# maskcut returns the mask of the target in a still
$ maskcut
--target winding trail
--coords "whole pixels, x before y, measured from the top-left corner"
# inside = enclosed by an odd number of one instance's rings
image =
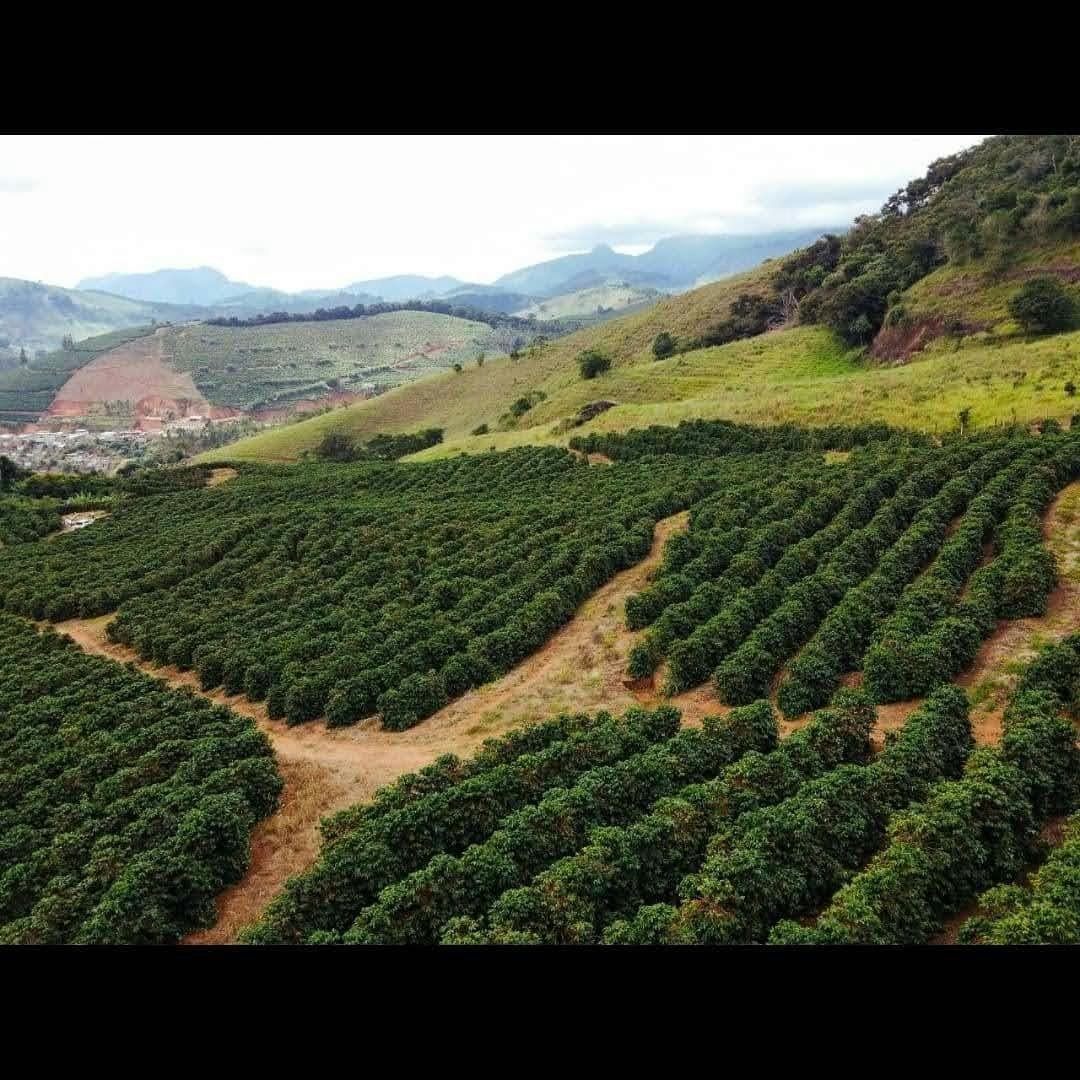
[[[417,727],[405,732],[381,732],[374,717],[351,728],[327,729],[322,722],[293,727],[269,719],[265,706],[220,691],[201,692],[195,674],[141,661],[131,649],[107,641],[106,628],[111,616],[58,623],[56,629],[71,636],[85,651],[135,665],[176,688],[187,688],[250,718],[271,738],[285,783],[281,808],[252,832],[252,862],[246,877],[218,897],[218,923],[187,938],[190,943],[227,943],[255,919],[288,878],[306,869],[319,855],[319,820],[340,808],[371,799],[376,790],[405,772],[417,770],[443,753],[471,754],[485,739],[563,711],[609,710],[615,714],[635,704],[653,706],[667,701],[683,711],[684,723],[698,723],[703,716],[727,712],[707,684],[670,699],[660,697],[652,681],[629,684],[625,679],[626,657],[640,634],[625,629],[625,599],[645,586],[659,563],[668,537],[687,528],[688,513],[658,521],[647,558],[603,585],[543,647],[502,678],[458,698]],[[1080,485],[1080,481],[1061,491],[1044,518],[1044,534],[1060,565],[1060,582],[1043,617],[1002,622],[981,649],[972,668],[956,680],[974,695],[973,724],[977,743],[994,743],[1001,735],[1001,712],[1016,675],[1017,661],[1031,654],[1039,643],[1080,629]],[[879,707],[876,741],[887,731],[898,729],[922,701],[918,699]],[[802,724],[802,718],[781,724],[785,733]]]
[[[1080,629],[1080,480],[1061,489],[1043,518],[1043,535],[1048,548],[1057,558],[1060,582],[1048,599],[1046,614],[1039,617],[1000,621],[981,647],[971,667],[955,680],[972,698],[971,722],[975,739],[978,745],[993,745],[1001,739],[1004,709],[1020,669],[1041,644],[1064,637]],[[878,706],[878,730],[882,731],[897,730],[924,699],[916,699]],[[849,677],[846,685],[858,685],[859,677]]]
[[[290,877],[306,869],[317,857],[320,845],[319,822],[327,814],[373,797],[375,791],[405,772],[415,771],[445,753],[470,754],[486,739],[563,710],[582,711],[604,708],[617,713],[641,700],[622,683],[627,655],[637,635],[627,632],[622,614],[626,597],[642,588],[659,562],[668,537],[688,526],[687,512],[657,522],[651,552],[637,565],[616,575],[579,608],[572,619],[540,649],[504,677],[462,696],[416,727],[404,732],[382,732],[375,717],[349,728],[329,729],[320,722],[291,727],[269,718],[265,705],[217,691],[202,692],[196,674],[142,661],[132,649],[108,641],[105,631],[113,616],[57,623],[55,629],[70,636],[84,651],[123,663],[132,662],[141,670],[175,688],[186,688],[252,719],[271,739],[285,784],[280,810],[257,826],[252,835],[252,861],[245,878],[218,897],[218,921],[212,928],[189,935],[187,942],[203,944],[233,942],[240,929],[251,923]],[[713,700],[711,712],[723,709]]]

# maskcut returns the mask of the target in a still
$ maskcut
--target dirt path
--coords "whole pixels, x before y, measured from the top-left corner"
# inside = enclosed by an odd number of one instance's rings
[[[707,684],[671,699],[663,699],[648,685],[627,686],[624,681],[627,656],[639,635],[626,630],[623,613],[626,598],[646,585],[670,535],[687,527],[687,513],[658,522],[649,556],[602,587],[548,643],[507,675],[485,687],[470,691],[409,732],[381,732],[373,719],[351,728],[332,730],[319,722],[292,728],[269,719],[264,706],[217,691],[202,695],[252,718],[272,739],[286,786],[280,811],[257,827],[252,838],[252,866],[242,881],[219,897],[219,923],[188,938],[195,943],[233,942],[239,929],[253,921],[288,878],[309,866],[319,854],[319,819],[336,809],[371,798],[377,788],[445,753],[470,754],[484,739],[562,711],[622,710],[635,704],[654,705],[666,700],[683,711],[685,723],[726,711]],[[1017,660],[1029,654],[1041,640],[1060,637],[1080,627],[1080,486],[1077,482],[1058,495],[1045,520],[1045,536],[1061,565],[1061,584],[1051,597],[1046,617],[1002,623],[984,645],[973,667],[958,680],[974,697],[973,724],[980,744],[999,738],[1003,703],[1016,673]],[[89,652],[136,664],[147,673],[200,693],[195,674],[141,662],[130,649],[107,642],[105,630],[111,616],[90,620],[73,620],[56,625]],[[877,736],[901,726],[920,700],[880,706]],[[785,733],[799,726],[799,720],[782,725]]]
[[[428,723],[456,725],[468,724],[468,731],[484,732],[492,724],[515,726],[543,719],[557,712],[606,709],[614,713],[648,699],[624,685],[627,657],[639,634],[626,630],[623,607],[628,596],[641,590],[660,561],[667,538],[688,526],[687,512],[659,521],[651,550],[643,561],[614,577],[579,608],[573,619],[538,650],[505,676],[483,688],[470,691],[437,713]]]
[[[641,563],[617,575],[579,608],[572,621],[512,672],[482,689],[471,691],[408,732],[383,732],[373,719],[347,729],[328,729],[321,722],[291,727],[268,718],[265,706],[218,690],[204,694],[194,673],[144,662],[130,649],[107,641],[106,628],[112,616],[56,624],[87,652],[122,662],[133,662],[142,670],[176,688],[187,688],[250,718],[271,737],[285,784],[280,811],[256,827],[252,837],[252,864],[244,879],[218,898],[219,920],[213,928],[189,936],[191,943],[226,943],[254,919],[287,879],[311,865],[319,851],[318,823],[324,815],[355,803],[370,800],[376,790],[405,772],[415,771],[444,753],[470,754],[487,738],[564,710],[581,711],[605,708],[616,713],[639,700],[622,682],[626,658],[636,636],[625,629],[622,610],[627,596],[641,589],[660,559],[667,537],[685,528],[689,517],[684,513],[658,522],[651,551]]]
[[[1001,621],[980,649],[972,666],[955,680],[968,691],[973,703],[971,717],[976,743],[989,746],[999,741],[1002,731],[1003,711],[1020,670],[1041,644],[1064,637],[1080,628],[1080,484],[1080,480],[1064,488],[1054,500],[1044,518],[1043,531],[1047,546],[1058,560],[1059,584],[1049,597],[1046,613],[1043,617]],[[924,699],[919,698],[878,707],[879,731],[897,730]]]

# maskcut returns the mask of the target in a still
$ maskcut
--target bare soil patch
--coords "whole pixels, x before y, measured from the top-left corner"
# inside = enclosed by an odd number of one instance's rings
[[[1034,267],[1021,268],[1013,270],[1006,275],[1007,280],[1026,280],[1037,277],[1048,276],[1053,276],[1066,283],[1072,284],[1080,281],[1080,264],[1068,260]]]
[[[102,412],[106,403],[129,402],[130,415],[117,418],[142,426],[144,418],[159,418],[170,414],[177,419],[191,416],[216,417],[221,410],[211,406],[196,387],[190,375],[173,370],[164,360],[164,328],[153,334],[131,341],[105,353],[74,373],[60,389],[45,416],[50,417],[79,417]]]
[[[871,358],[898,364],[902,363],[915,353],[920,351],[932,341],[947,334],[945,317],[937,316],[932,318],[914,321],[891,327],[883,327],[876,336],[870,348]],[[962,335],[972,334],[987,328],[990,324],[984,321],[972,321],[968,320],[957,326],[953,332]]]
[[[225,483],[233,479],[237,476],[237,469],[229,467],[219,467],[211,470],[210,476],[206,486],[212,488]]]

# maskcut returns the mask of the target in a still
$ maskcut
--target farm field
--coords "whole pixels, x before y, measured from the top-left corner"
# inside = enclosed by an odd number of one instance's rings
[[[0,420],[13,423],[62,418],[127,425],[149,415],[226,417],[244,412],[267,413],[374,394],[434,373],[451,371],[455,364],[474,364],[481,353],[498,358],[502,339],[486,324],[424,311],[399,311],[355,319],[270,324],[253,327],[224,327],[195,323],[119,331],[83,341],[18,368],[0,370]]]
[[[1076,752],[1068,693],[1055,705],[1011,689],[1003,720],[988,728],[955,686],[1005,620],[1038,620],[1047,609],[1059,572],[1043,541],[1041,517],[1080,473],[1080,435],[1015,431],[933,441],[881,427],[809,429],[700,423],[596,439],[588,448],[608,465],[542,447],[421,464],[238,466],[222,483],[129,498],[89,530],[0,551],[1,599],[7,612],[57,621],[108,619],[99,649],[143,663],[254,716],[279,746],[285,783],[305,791],[296,768],[321,769],[326,787],[322,853],[303,843],[287,859],[291,881],[259,864],[259,907],[238,896],[229,934],[251,942],[737,942],[840,934],[833,921],[784,923],[847,902],[840,891],[854,872],[893,866],[906,814],[939,817],[941,803],[996,784],[1007,843],[911,924],[873,932],[928,939],[945,920],[1038,859],[1041,826],[1075,806]],[[658,522],[676,521],[649,576],[625,596],[613,682],[539,697],[509,739],[472,760],[442,759],[353,807],[341,801],[365,753],[406,770],[505,727],[530,660],[610,580],[650,552]],[[740,881],[749,858],[770,868],[756,894]],[[972,851],[990,842],[971,817]],[[938,862],[931,884],[955,873]],[[730,911],[718,898],[743,896]],[[989,732],[988,752],[971,748]]]
[[[165,341],[165,355],[176,370],[190,374],[201,393],[214,403],[248,411],[284,406],[296,400],[324,398],[340,390],[358,392],[366,383],[384,389],[475,360],[481,352],[498,352],[492,343],[493,331],[488,325],[431,312],[400,311],[357,319],[271,324],[254,327],[222,327],[200,324],[174,328]]]
[[[49,407],[59,421],[244,412],[274,420],[321,400],[349,405],[205,453],[195,466],[127,466],[112,477],[31,473],[17,435],[0,476],[0,943],[241,943],[253,945],[1080,945],[1080,135],[1011,135],[942,157],[846,231],[701,289],[548,327],[460,306],[476,323],[426,310],[307,321],[283,314],[161,327],[85,343],[0,378],[0,408],[15,418]],[[170,462],[230,436],[215,426],[164,448]],[[536,278],[587,262],[574,254],[521,271]],[[714,246],[686,236],[659,250],[665,259]],[[587,258],[620,259],[603,244]]]
[[[248,865],[250,829],[275,809],[281,786],[270,742],[247,721],[192,694],[178,694],[152,679],[106,660],[90,657],[51,631],[41,634],[26,621],[0,613],[0,843],[4,854],[0,886],[0,943],[169,943],[195,928],[214,921],[216,893],[242,875]]]
[[[570,319],[592,316],[606,312],[656,303],[663,295],[656,290],[624,284],[611,284],[593,287],[536,301],[513,313],[522,318],[534,317],[541,320],[550,319]]]
[[[73,349],[53,351],[42,358],[30,360],[26,367],[12,368],[0,371],[0,421],[33,421],[48,409],[58,390],[66,383],[73,373],[112,349],[140,339],[152,333],[152,327],[144,327],[115,331],[76,342]]]

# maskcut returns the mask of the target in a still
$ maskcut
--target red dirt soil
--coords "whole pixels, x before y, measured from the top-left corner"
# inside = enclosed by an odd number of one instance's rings
[[[869,350],[872,358],[898,364],[902,363],[935,339],[946,336],[945,319],[941,315],[933,318],[880,329]],[[957,328],[961,334],[971,334],[988,328],[990,324],[984,321],[966,321]]]
[[[160,418],[171,412],[176,419],[192,416],[215,419],[223,419],[240,415],[239,410],[212,405],[202,396],[189,374],[174,371],[164,360],[163,337],[166,329],[158,329],[155,333],[119,346],[100,356],[73,374],[58,392],[45,415],[49,418],[74,418],[101,412],[106,402],[130,402],[132,406],[131,420],[137,428],[151,429],[160,426]]]

